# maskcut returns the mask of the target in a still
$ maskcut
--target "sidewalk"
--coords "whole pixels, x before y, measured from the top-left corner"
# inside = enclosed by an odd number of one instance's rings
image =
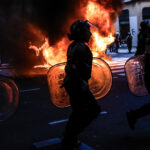
[[[108,62],[108,63],[110,66],[115,64],[122,63],[120,64],[125,65],[126,61],[130,58],[134,56],[136,51],[136,48],[132,48],[131,53],[128,53],[128,49],[125,47],[121,48],[119,48],[118,51],[118,53],[114,52],[110,52],[108,49],[107,54],[112,57],[112,61]]]
[[[110,55],[112,58],[112,60],[115,60],[123,58],[129,58],[135,55],[136,49],[137,48],[132,48],[131,53],[128,53],[128,49],[124,47],[123,48],[119,48],[118,51],[118,53],[112,52],[111,53],[108,49],[107,54]]]

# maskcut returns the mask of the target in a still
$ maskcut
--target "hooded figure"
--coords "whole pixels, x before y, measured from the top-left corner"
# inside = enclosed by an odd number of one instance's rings
[[[62,141],[62,149],[65,150],[72,150],[76,147],[79,147],[80,144],[78,142],[77,137],[98,115],[100,111],[100,107],[97,103],[89,88],[88,80],[89,80],[91,76],[92,64],[92,53],[88,46],[84,43],[88,43],[91,36],[90,27],[90,26],[87,21],[83,21],[79,20],[72,24],[71,28],[70,29],[69,39],[73,41],[68,48],[67,55],[67,63],[65,67],[66,77],[65,77],[63,85],[65,88],[70,97],[70,101],[72,109],[72,113],[71,114],[68,122],[66,126],[66,129],[64,137]]]

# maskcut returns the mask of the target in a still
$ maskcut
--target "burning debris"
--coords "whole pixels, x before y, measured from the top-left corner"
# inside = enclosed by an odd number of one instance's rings
[[[55,1],[51,1],[45,0],[44,2],[40,0],[28,0],[16,1],[13,0],[5,2],[1,2],[0,11],[0,26],[2,43],[1,48],[2,53],[2,57],[6,55],[10,63],[16,66],[17,71],[22,71],[30,69],[37,65],[44,65],[49,66],[66,61],[66,53],[69,41],[66,35],[69,31],[69,27],[74,21],[78,19],[87,20],[98,27],[91,27],[92,35],[92,39],[89,44],[89,46],[92,50],[94,57],[103,57],[108,45],[114,41],[113,35],[115,31],[114,27],[114,23],[118,14],[121,10],[122,6],[122,0],[78,0],[74,1],[74,0]]]

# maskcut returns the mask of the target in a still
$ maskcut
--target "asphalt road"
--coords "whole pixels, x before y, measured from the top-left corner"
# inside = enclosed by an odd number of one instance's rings
[[[112,53],[114,60],[114,65],[110,63],[112,70],[113,78],[113,82],[112,87],[109,93],[103,98],[98,101],[99,105],[101,105],[103,113],[99,115],[97,119],[93,121],[89,127],[80,135],[79,139],[85,143],[91,146],[96,150],[150,150],[150,116],[145,117],[141,119],[137,122],[135,130],[131,131],[128,125],[125,114],[128,110],[132,108],[136,108],[144,104],[149,102],[149,96],[141,97],[137,97],[132,94],[129,90],[127,81],[126,76],[124,70],[124,63],[126,59],[123,62],[121,58],[125,58],[125,55],[128,57],[133,56],[131,55],[121,54],[117,55]],[[32,150],[32,143],[62,136],[65,128],[66,122],[68,118],[72,108],[58,109],[51,103],[47,84],[46,77],[42,77],[34,78],[19,79],[15,81],[20,91],[20,102],[16,112],[10,119],[4,122],[0,123],[0,150]]]

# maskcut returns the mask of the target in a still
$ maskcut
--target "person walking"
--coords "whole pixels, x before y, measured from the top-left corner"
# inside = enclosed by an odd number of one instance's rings
[[[145,32],[141,31],[143,35],[140,36],[138,43],[138,48],[139,48],[136,54],[144,54],[144,73],[145,71],[144,78],[145,86],[146,86],[149,96],[150,94],[150,27],[149,23],[145,22],[140,23],[142,24],[142,29],[140,30],[145,30],[148,32]],[[130,127],[133,131],[135,129],[135,125],[138,119],[139,119],[147,115],[150,115],[150,103],[148,103],[134,110],[133,109],[126,113],[127,119]],[[143,28],[144,26],[144,29]]]
[[[149,22],[147,21],[142,21],[140,24],[140,30],[138,36],[138,44],[137,49],[135,55],[135,56],[144,54],[145,52],[145,48],[146,44],[145,41],[146,43],[146,38],[148,34],[148,26]]]
[[[126,38],[127,45],[128,49],[128,52],[131,53],[132,45],[132,36],[130,32],[128,32],[128,34]]]
[[[65,67],[66,76],[65,78],[62,86],[64,86],[66,90],[70,97],[70,102],[72,109],[72,111],[68,122],[67,123],[65,133],[62,142],[62,150],[72,150],[75,148],[81,146],[78,142],[78,136],[99,114],[101,110],[100,106],[97,103],[89,88],[88,80],[91,78],[92,60],[92,53],[88,46],[85,44],[89,42],[90,36],[91,38],[90,26],[87,21],[86,21],[79,20],[72,24],[72,25],[70,29],[71,34],[68,34],[70,40],[74,40],[73,41],[68,48],[67,55],[67,63]]]

